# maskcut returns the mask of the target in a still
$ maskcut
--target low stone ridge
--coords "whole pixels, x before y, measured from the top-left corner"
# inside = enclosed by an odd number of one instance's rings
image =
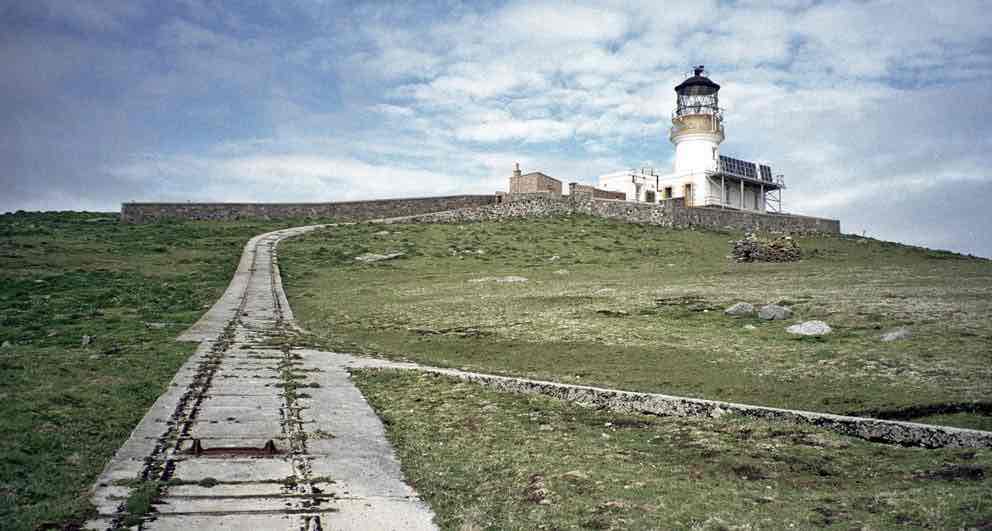
[[[635,412],[666,416],[693,417],[717,417],[733,414],[749,417],[811,425],[845,435],[881,443],[930,448],[992,448],[992,432],[917,423],[786,409],[650,393],[626,391],[503,376],[424,366],[416,364],[355,357],[344,354],[328,354],[347,358],[346,365],[356,368],[386,368],[418,370],[452,377],[492,387],[499,390],[518,393],[539,394],[588,406],[622,412]]]
[[[724,310],[724,314],[730,316],[746,316],[754,314],[755,310],[753,305],[749,303],[743,302],[739,302]]]
[[[899,327],[888,332],[880,336],[881,341],[886,342],[890,342],[900,340],[908,339],[912,337],[912,333],[910,329],[906,327]]]
[[[758,313],[758,318],[765,320],[784,320],[792,316],[792,310],[787,307],[774,304],[762,306]]]
[[[391,252],[393,253],[382,254],[368,253],[355,257],[355,260],[364,263],[370,263],[393,259],[401,257],[406,254],[403,252]]]
[[[806,336],[820,336],[830,334],[832,331],[831,327],[825,322],[817,320],[814,320],[792,325],[786,328],[786,331],[791,334]]]
[[[492,282],[501,283],[520,283],[529,281],[526,277],[518,276],[514,276],[510,276],[498,277],[485,277],[473,279],[470,279],[469,282],[474,283]]]

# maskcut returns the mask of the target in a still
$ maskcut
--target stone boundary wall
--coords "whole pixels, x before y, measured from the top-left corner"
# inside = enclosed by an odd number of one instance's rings
[[[705,207],[685,207],[683,199],[671,199],[658,204],[652,204],[596,199],[590,193],[577,193],[569,196],[561,196],[528,194],[523,196],[511,195],[504,196],[502,203],[471,208],[396,218],[388,221],[392,223],[455,223],[576,214],[584,214],[627,222],[681,228],[697,227],[720,230],[736,230],[781,233],[840,233],[839,220],[782,214],[769,214]]]
[[[651,393],[636,392],[502,376],[411,364],[391,364],[379,362],[378,366],[384,368],[413,369],[465,380],[508,392],[543,395],[588,406],[623,412],[645,413],[662,416],[693,417],[718,417],[728,414],[814,426],[844,435],[882,443],[929,448],[992,448],[992,432],[934,425],[786,409]],[[366,366],[377,367],[373,362]]]
[[[719,230],[736,230],[781,233],[840,233],[839,220],[792,215],[767,214],[709,207],[686,207],[682,199],[670,199],[658,204],[639,203],[595,198],[591,192],[577,190],[574,194],[566,196],[544,192],[498,195],[468,195],[323,203],[126,203],[122,204],[121,219],[123,223],[145,223],[170,219],[193,220],[282,219],[297,218],[332,218],[338,221],[360,221],[388,219],[390,223],[402,222],[423,223],[458,223],[532,217],[584,214],[627,222],[681,228],[698,227]]]
[[[319,203],[140,203],[135,202],[122,204],[121,219],[123,223],[145,223],[171,219],[190,220],[286,219],[297,218],[333,218],[340,221],[360,221],[398,216],[405,216],[496,204],[496,195],[454,195],[450,196]]]
[[[574,195],[583,193],[592,194],[592,197],[596,199],[606,199],[626,201],[626,193],[599,189],[594,187],[573,182],[574,183],[569,183],[570,194]]]
[[[482,373],[403,362],[369,358],[340,353],[321,353],[327,356],[336,356],[351,369],[413,370],[462,380],[490,387],[502,392],[542,395],[588,407],[661,416],[718,418],[727,415],[737,415],[771,421],[807,425],[874,442],[924,448],[992,448],[992,432],[936,425],[788,409],[645,392],[630,391]]]

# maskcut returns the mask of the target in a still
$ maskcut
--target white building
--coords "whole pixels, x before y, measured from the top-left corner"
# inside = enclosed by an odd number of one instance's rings
[[[660,176],[651,168],[642,168],[638,170],[626,170],[603,175],[598,178],[599,188],[606,190],[626,193],[626,200],[630,201],[654,203],[658,201],[659,182]]]
[[[720,155],[719,147],[724,139],[724,127],[718,101],[719,85],[702,75],[703,67],[694,68],[694,75],[675,87],[677,99],[669,138],[675,146],[674,172],[659,176],[652,170],[641,169],[611,173],[599,177],[599,187],[608,190],[626,192],[628,201],[653,203],[672,198],[684,198],[686,206],[714,206],[764,212],[768,210],[779,211],[781,207],[781,191],[785,186],[782,176],[773,177],[770,166],[746,161]]]

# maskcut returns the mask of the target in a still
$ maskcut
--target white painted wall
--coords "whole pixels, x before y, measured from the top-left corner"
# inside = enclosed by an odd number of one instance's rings
[[[609,174],[603,175],[598,178],[598,188],[605,190],[622,192],[626,194],[626,201],[645,202],[649,191],[654,193],[654,203],[660,199],[660,194],[657,186],[658,176],[643,174],[633,170],[626,170]]]
[[[674,173],[679,174],[692,173],[710,171],[716,169],[719,152],[719,137],[711,134],[691,134],[682,136],[676,139],[675,149],[676,147]]]

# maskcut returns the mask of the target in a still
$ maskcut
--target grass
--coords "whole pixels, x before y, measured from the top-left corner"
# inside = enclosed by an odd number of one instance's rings
[[[443,377],[412,372],[364,370],[352,376],[382,418],[409,482],[433,508],[443,530],[515,529],[733,529],[790,528],[885,529],[897,527],[949,529],[982,528],[992,523],[992,453],[988,450],[927,450],[875,444],[809,428],[735,417],[715,419],[658,417],[622,414],[586,408],[540,396],[499,393],[477,385]]]
[[[114,214],[88,213],[20,213],[0,216],[0,345],[0,480],[0,521],[5,529],[60,527],[81,521],[91,513],[88,488],[195,347],[173,341],[220,296],[234,272],[245,241],[255,234],[302,222],[170,223],[122,226]]]
[[[838,413],[896,410],[913,405],[992,401],[992,265],[990,261],[856,237],[817,236],[798,239],[806,258],[790,264],[736,264],[727,257],[734,234],[632,225],[585,217],[456,225],[351,225],[316,232],[281,244],[280,264],[288,294],[296,316],[325,348],[409,359],[434,365],[587,384]],[[785,322],[725,317],[721,310],[738,301],[785,304],[795,309],[795,319]],[[821,339],[796,339],[783,331],[789,323],[815,319],[827,321],[835,332]],[[989,427],[989,417],[969,413],[940,419],[960,426]],[[355,261],[355,255],[403,251],[401,258],[366,265]],[[896,326],[910,326],[913,338],[885,344],[878,336]],[[523,276],[527,282],[497,282],[504,276]]]

